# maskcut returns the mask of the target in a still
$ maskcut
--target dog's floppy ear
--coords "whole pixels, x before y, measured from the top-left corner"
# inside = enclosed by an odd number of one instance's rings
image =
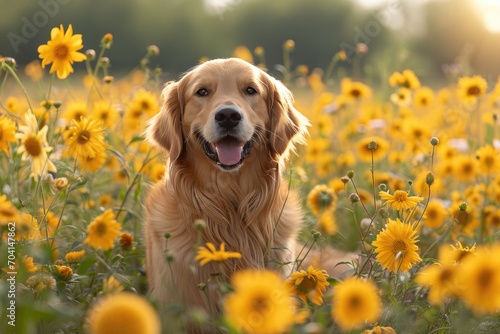
[[[305,136],[308,133],[307,128],[310,124],[307,118],[300,113],[293,105],[294,100],[291,92],[278,80],[269,77],[270,83],[269,87],[270,89],[270,120],[271,124],[270,141],[271,148],[279,155],[285,155],[290,151],[294,151],[296,144],[305,144]]]
[[[159,113],[150,120],[147,132],[147,139],[151,142],[160,146],[168,151],[171,161],[175,161],[181,154],[183,150],[184,143],[182,125],[182,105],[180,100],[179,85],[177,82],[168,82],[162,93],[163,101],[163,105]]]

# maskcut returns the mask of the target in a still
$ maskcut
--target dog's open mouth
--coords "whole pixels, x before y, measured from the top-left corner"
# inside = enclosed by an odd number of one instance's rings
[[[212,160],[217,163],[217,165],[226,170],[230,170],[239,167],[251,151],[252,145],[252,140],[247,142],[243,142],[232,136],[227,136],[214,143],[210,143],[203,138],[200,133],[198,135],[205,153]]]

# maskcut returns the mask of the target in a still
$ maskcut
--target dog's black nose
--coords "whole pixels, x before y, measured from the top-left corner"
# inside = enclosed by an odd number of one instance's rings
[[[233,108],[227,107],[226,107],[216,112],[215,117],[216,122],[222,127],[226,129],[230,129],[236,127],[240,121],[241,121],[242,117],[241,113],[237,110]]]

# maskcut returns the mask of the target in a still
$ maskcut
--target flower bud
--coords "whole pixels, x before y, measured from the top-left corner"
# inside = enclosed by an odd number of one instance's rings
[[[205,220],[201,219],[196,219],[194,222],[194,223],[196,230],[202,231],[203,230],[206,228],[206,224]]]
[[[109,49],[111,46],[113,39],[113,35],[110,33],[106,33],[103,37],[101,41],[101,45]]]
[[[103,57],[99,60],[101,61],[99,62],[101,66],[106,67],[110,64],[110,59],[107,57]]]
[[[53,102],[53,106],[57,109],[59,109],[61,107],[62,103],[62,101],[58,100],[57,100]]]
[[[16,60],[14,58],[10,57],[3,57],[5,58],[1,58],[1,62],[5,63],[7,65],[12,68],[15,68],[16,66]]]
[[[378,145],[376,141],[371,141],[368,145],[367,147],[368,149],[373,151],[377,149],[378,147]]]
[[[96,54],[95,50],[91,49],[89,49],[85,51],[85,54],[88,60],[91,61],[92,61],[96,59]]]
[[[66,177],[62,177],[60,178],[56,178],[54,181],[54,185],[56,188],[57,189],[61,191],[67,188],[68,184],[69,183],[67,178]]]
[[[133,242],[134,238],[130,233],[126,232],[122,232],[119,238],[119,243],[122,248],[127,249],[131,247]]]
[[[387,185],[383,183],[380,183],[378,187],[380,191],[387,191]]]
[[[467,205],[465,202],[461,202],[463,203],[459,204],[459,210],[462,211],[467,211],[468,206]]]
[[[355,174],[353,170],[349,170],[351,171],[348,171],[346,175],[349,179],[353,179],[354,175]]]
[[[439,139],[436,137],[432,137],[430,140],[431,145],[434,146],[438,145],[439,143]]]
[[[360,198],[358,194],[356,193],[352,193],[349,197],[349,199],[351,203],[355,203],[360,201]]]
[[[429,172],[430,173],[427,173],[425,180],[426,184],[430,186],[431,185],[434,183],[435,179],[433,174]]]
[[[158,56],[160,53],[159,47],[155,45],[150,45],[149,47],[148,45],[147,51],[148,55],[153,56]]]
[[[350,180],[350,178],[346,176],[344,176],[339,179],[345,184],[347,184]]]
[[[285,42],[283,46],[285,50],[285,51],[289,52],[294,50],[295,46],[295,42],[292,40],[289,40],[285,41]]]
[[[114,77],[113,76],[106,75],[103,79],[104,83],[109,84],[114,81]]]

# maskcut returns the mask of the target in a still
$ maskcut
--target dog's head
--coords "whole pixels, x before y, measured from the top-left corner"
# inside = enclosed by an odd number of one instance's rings
[[[202,64],[189,71],[180,81],[168,83],[163,92],[164,104],[160,112],[151,119],[147,133],[148,138],[168,151],[172,162],[187,154],[198,154],[223,170],[236,170],[249,158],[267,151],[270,158],[276,160],[293,150],[295,143],[303,141],[309,121],[294,108],[292,94],[283,84],[255,66],[238,59],[233,58],[212,60]]]

